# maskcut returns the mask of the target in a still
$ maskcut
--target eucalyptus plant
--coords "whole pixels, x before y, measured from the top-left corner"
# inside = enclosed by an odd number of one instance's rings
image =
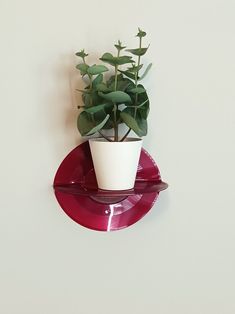
[[[108,141],[124,141],[132,129],[139,137],[147,135],[147,119],[149,111],[149,99],[145,88],[140,82],[147,74],[152,65],[150,62],[141,76],[140,72],[142,71],[143,65],[140,58],[147,52],[148,47],[142,47],[143,38],[147,33],[139,29],[136,37],[138,37],[138,48],[132,49],[126,49],[119,40],[115,46],[117,51],[115,56],[108,52],[104,53],[100,59],[104,63],[108,64],[111,68],[101,64],[88,65],[87,60],[88,54],[83,50],[75,54],[83,61],[76,66],[87,85],[83,90],[78,90],[82,95],[83,105],[77,107],[82,109],[78,116],[77,125],[82,136],[89,136],[98,133]],[[128,130],[121,138],[119,135],[119,125],[123,123],[128,126]],[[102,131],[108,129],[114,129],[114,137],[107,137]],[[124,55],[123,51],[127,52],[132,55]],[[109,74],[104,77],[104,73]]]

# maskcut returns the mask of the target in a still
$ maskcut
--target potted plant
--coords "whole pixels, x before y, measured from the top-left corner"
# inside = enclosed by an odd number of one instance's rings
[[[94,167],[99,188],[107,190],[121,190],[132,189],[134,185],[141,149],[142,141],[141,137],[147,135],[147,118],[149,111],[149,99],[145,88],[140,82],[145,76],[151,67],[152,63],[148,65],[141,76],[143,65],[140,58],[147,52],[148,47],[142,47],[142,42],[147,33],[143,32],[140,28],[137,35],[139,44],[137,49],[126,49],[119,40],[115,47],[117,51],[115,56],[108,52],[103,54],[100,60],[109,65],[109,69],[106,65],[100,64],[88,65],[87,60],[88,54],[83,50],[75,54],[83,60],[76,67],[86,83],[84,90],[79,90],[82,94],[83,105],[77,107],[82,109],[78,116],[77,124],[79,132],[83,136],[89,136],[99,134],[99,137],[95,137],[89,140]],[[119,124],[125,124],[128,128],[125,134],[120,135]],[[135,132],[138,138],[128,137],[131,130]],[[107,136],[106,130],[113,129],[113,136]],[[131,54],[132,55],[123,54],[123,50]]]

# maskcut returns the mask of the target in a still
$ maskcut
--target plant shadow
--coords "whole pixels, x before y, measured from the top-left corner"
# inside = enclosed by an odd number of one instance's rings
[[[49,137],[51,137],[51,141],[54,146],[54,152],[57,157],[65,154],[73,148],[83,142],[83,141],[77,129],[77,120],[78,112],[77,106],[82,104],[81,94],[75,90],[78,89],[83,89],[83,83],[75,67],[76,61],[76,57],[70,53],[66,55],[62,55],[51,64],[49,76],[51,76],[50,81],[50,87],[47,88],[45,103],[47,104],[46,109],[46,130]]]

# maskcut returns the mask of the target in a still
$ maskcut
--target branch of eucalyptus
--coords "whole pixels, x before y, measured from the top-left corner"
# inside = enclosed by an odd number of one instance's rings
[[[117,117],[117,113],[116,115],[117,111],[117,106],[118,105],[114,104],[114,141],[117,142],[118,140],[118,130]]]
[[[135,78],[135,87],[137,87],[138,82],[139,72],[140,60],[141,56],[139,55],[138,57],[137,70]],[[141,49],[142,45],[142,37],[140,37],[139,40],[140,40],[139,43],[139,49]],[[136,92],[135,99],[135,105],[136,107],[137,106],[138,96],[138,95]],[[135,119],[137,108],[135,107],[134,117]]]
[[[138,82],[139,72],[140,60],[141,56],[139,54],[137,64],[138,69],[137,67],[137,72],[135,74],[135,87],[137,87]],[[138,95],[136,92],[135,99],[134,116],[134,118],[136,118],[137,108]],[[124,141],[129,134],[131,130],[131,128],[129,128],[125,135],[124,135],[120,141]],[[142,37],[140,37],[139,40],[140,40],[139,43],[139,49],[141,49],[142,45]]]
[[[114,91],[118,90],[117,89],[117,77],[118,69],[118,65],[115,65],[115,78]]]
[[[114,141],[117,142],[118,140],[118,132],[117,115],[117,106],[118,105],[114,104],[114,111],[113,109],[114,115]],[[118,90],[117,89],[117,83],[118,69],[118,65],[115,65],[115,78],[114,91]],[[117,57],[121,56],[120,55],[120,51],[118,48],[118,52]]]
[[[99,134],[108,141],[111,142],[113,141],[106,136],[100,131],[98,131]],[[89,75],[90,85],[89,91],[91,92],[92,90],[92,77],[93,76]],[[92,105],[92,98],[90,98],[90,105]],[[93,114],[92,117],[92,121],[95,123]]]
[[[92,90],[92,76],[88,74],[90,82],[89,91],[90,93]],[[90,97],[89,101],[89,105],[92,106],[92,97]]]
[[[125,135],[121,138],[120,142],[123,142],[129,134],[131,130],[131,128],[129,128]]]
[[[108,141],[111,142],[113,142],[110,138],[105,135],[100,131],[99,130],[99,134]]]

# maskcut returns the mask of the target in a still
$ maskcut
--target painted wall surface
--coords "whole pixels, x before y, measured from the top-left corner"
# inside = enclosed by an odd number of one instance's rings
[[[120,313],[203,314],[235,314],[235,194],[234,189],[235,161],[235,62],[235,2],[231,0],[190,0],[101,1],[47,0],[33,1],[0,0],[0,64],[0,101],[1,105],[0,126],[1,145],[0,151],[0,314],[116,314]],[[145,62],[153,61],[154,66],[145,82],[151,101],[151,113],[149,121],[149,133],[144,145],[158,163],[163,177],[170,184],[170,188],[162,194],[151,212],[137,224],[120,232],[104,233],[90,231],[76,224],[63,213],[53,195],[52,184],[54,174],[63,157],[82,140],[76,129],[77,104],[80,100],[74,89],[81,84],[79,74],[74,67],[77,61],[74,53],[83,47],[96,56],[108,50],[118,38],[133,47],[136,42],[134,35],[139,25],[149,33],[146,43],[151,43]]]

